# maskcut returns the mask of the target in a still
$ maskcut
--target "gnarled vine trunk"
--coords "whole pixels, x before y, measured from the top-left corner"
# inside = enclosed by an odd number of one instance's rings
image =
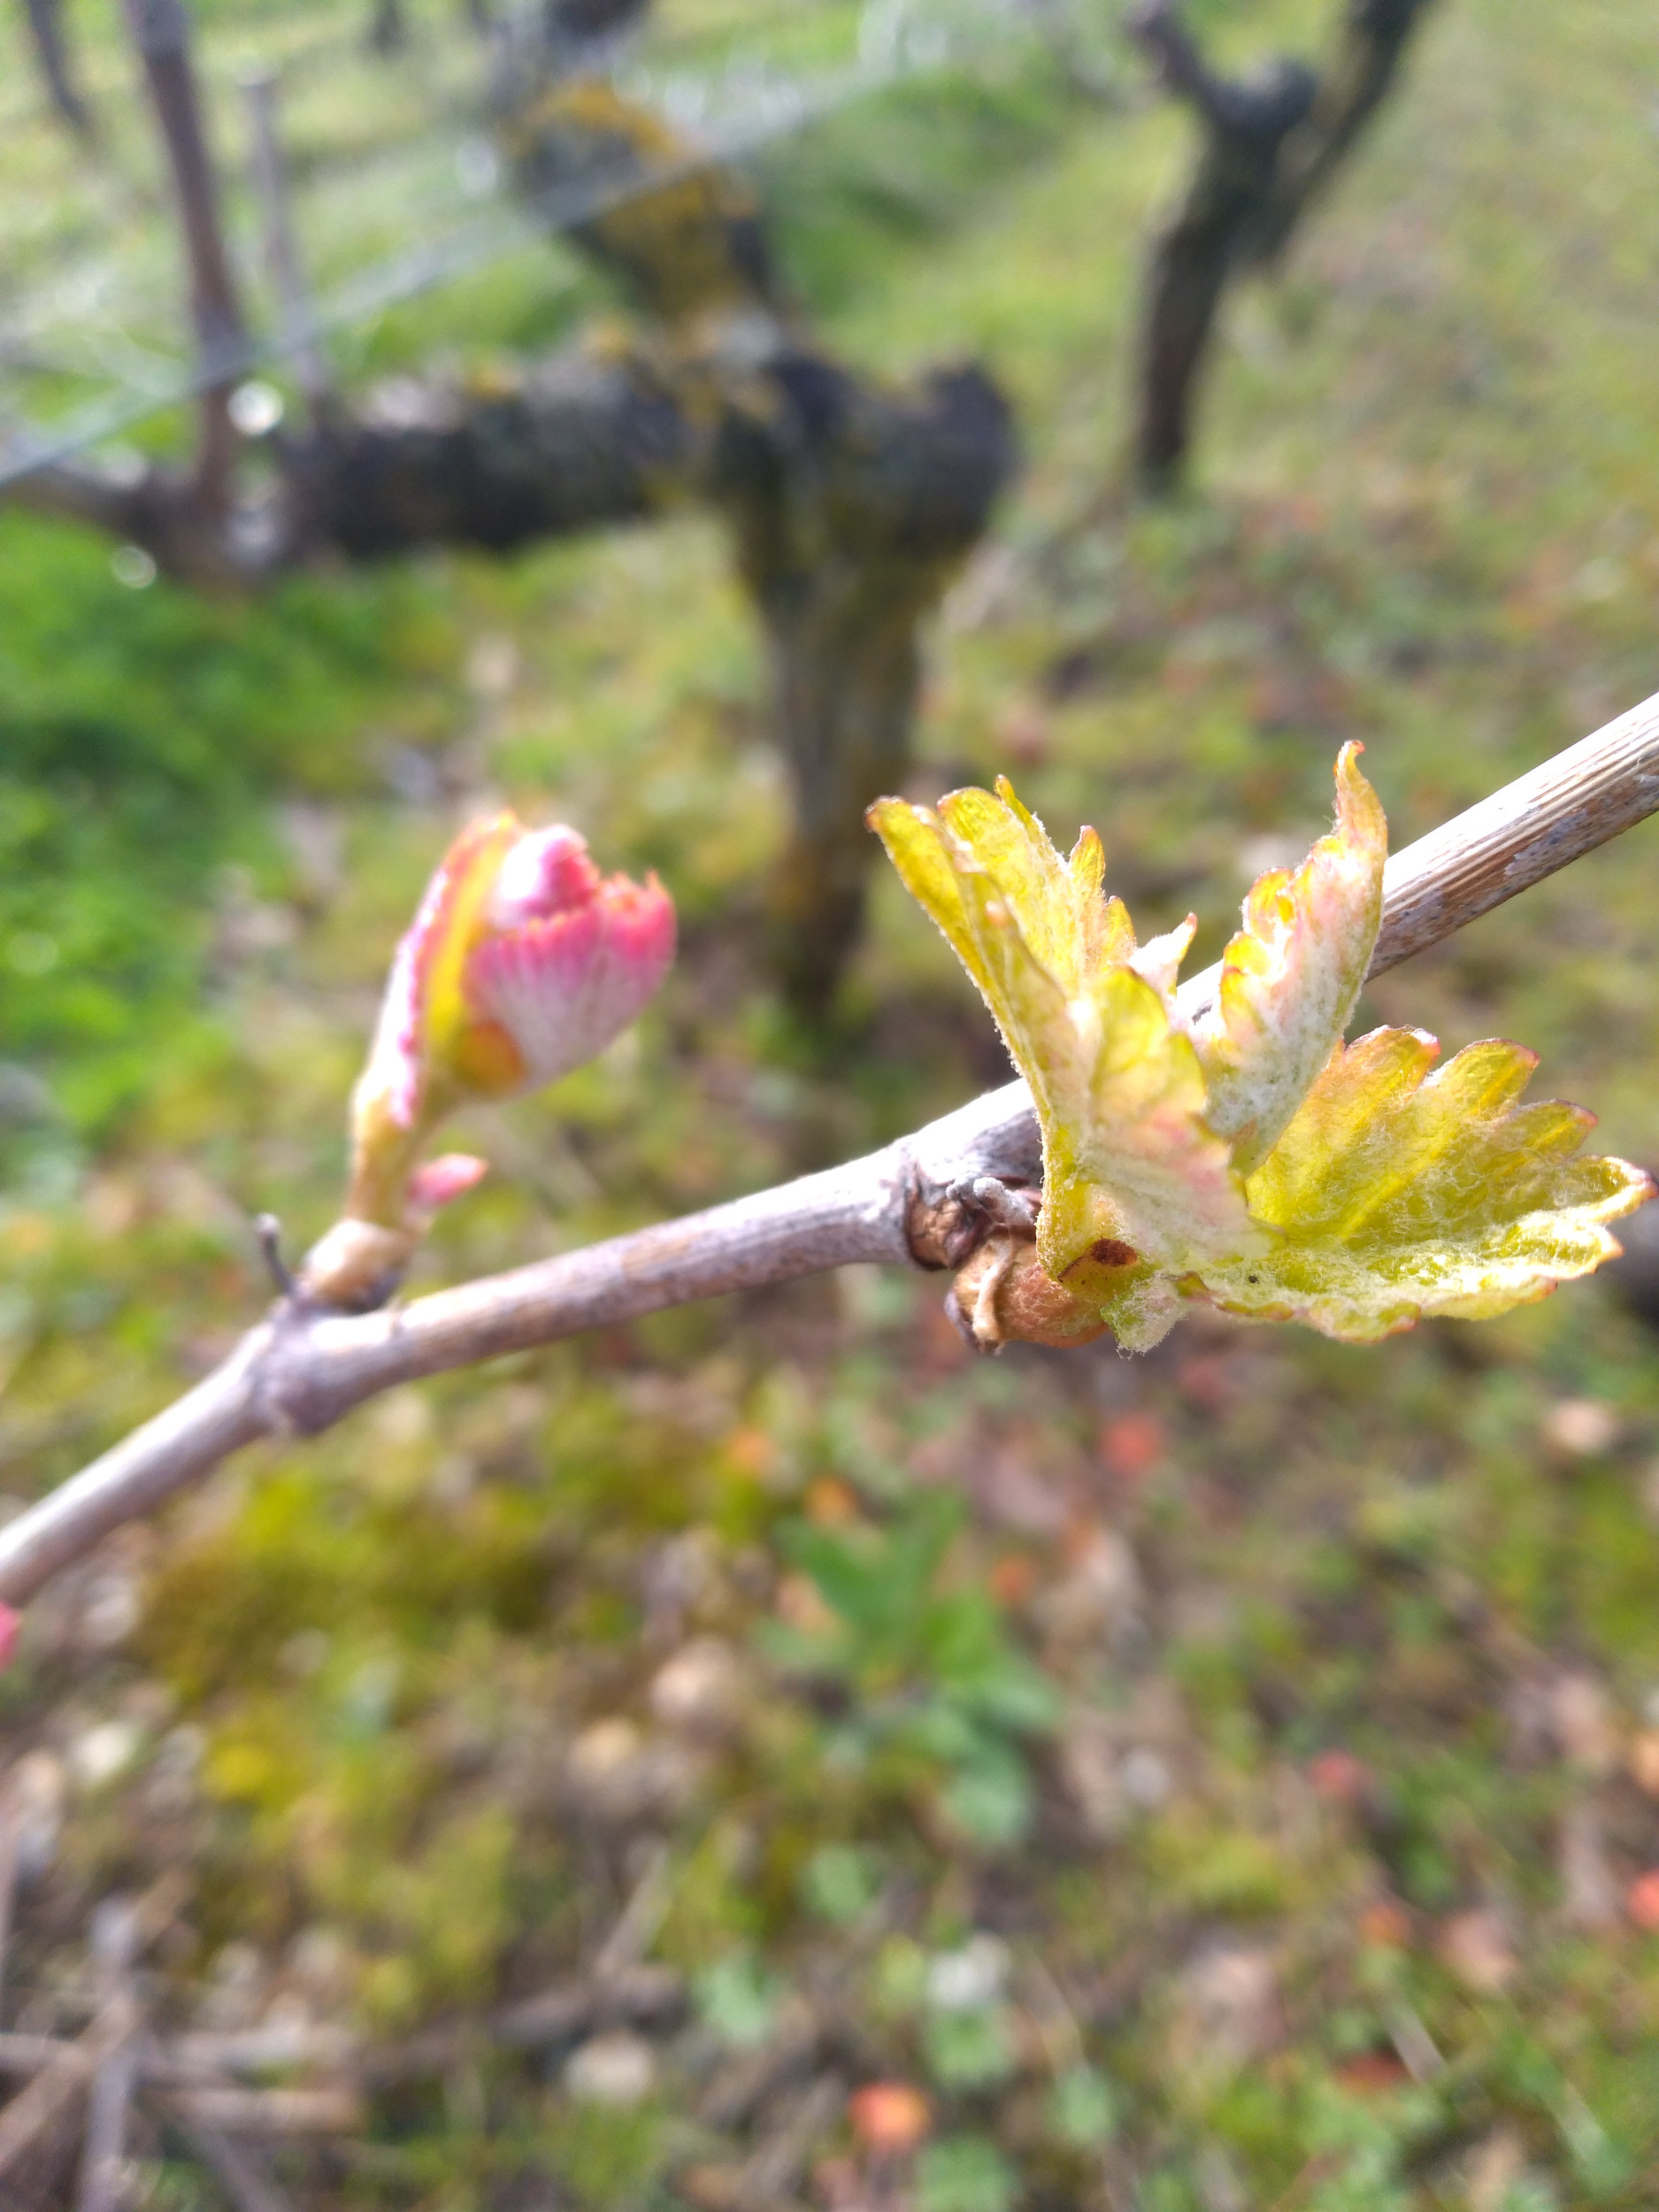
[[[1349,0],[1337,52],[1323,75],[1310,111],[1284,145],[1269,201],[1248,247],[1252,260],[1270,265],[1282,256],[1301,220],[1330,181],[1393,87],[1409,42],[1427,9],[1430,0]]]
[[[537,539],[649,518],[678,502],[709,500],[725,517],[767,648],[770,723],[788,772],[793,826],[768,898],[777,972],[803,1015],[824,1013],[857,943],[874,845],[863,823],[868,803],[905,780],[919,688],[922,625],[981,532],[1013,461],[1010,411],[985,373],[967,366],[936,373],[910,395],[883,390],[831,358],[782,301],[755,196],[745,180],[599,78],[562,76],[543,52],[544,77],[514,72],[499,132],[524,196],[565,228],[573,198],[585,209],[573,238],[626,285],[649,323],[636,341],[565,350],[485,391],[436,379],[401,379],[357,407],[321,396],[309,427],[272,442],[276,486],[257,503],[226,496],[222,394],[204,406],[202,457],[192,472],[151,469],[133,484],[64,464],[21,480],[12,497],[94,523],[145,548],[168,573],[207,588],[255,588],[286,568],[325,555],[368,561],[442,542],[504,552]],[[173,86],[161,108],[181,190],[204,349],[214,342],[213,257],[196,234],[211,194],[182,188],[199,142]],[[607,33],[634,11],[615,0],[563,0],[565,13],[605,14]],[[149,10],[176,24],[179,0],[127,0],[136,22]]]
[[[860,935],[872,846],[863,817],[872,800],[902,785],[909,768],[921,673],[921,626],[983,529],[1014,457],[1009,409],[984,372],[967,367],[934,373],[913,396],[886,393],[832,359],[803,327],[783,296],[753,192],[733,171],[708,162],[657,117],[592,80],[557,84],[513,114],[503,133],[524,191],[544,206],[577,184],[616,189],[619,199],[573,234],[669,333],[716,424],[704,486],[733,525],[738,563],[767,643],[772,730],[786,765],[792,801],[791,833],[767,899],[775,964],[788,998],[810,1019],[826,1010]],[[636,188],[655,173],[663,179],[656,190]]]
[[[809,1018],[827,1009],[862,929],[872,846],[864,815],[875,798],[902,788],[908,773],[921,672],[920,628],[965,553],[977,540],[1012,461],[1011,420],[1005,402],[986,375],[972,367],[935,373],[912,398],[879,395],[815,354],[784,350],[765,371],[766,406],[728,411],[716,442],[712,489],[734,526],[740,571],[755,603],[767,641],[775,733],[789,775],[794,816],[789,841],[773,879],[769,904],[778,969],[791,1002]]]
[[[64,0],[23,0],[25,19],[40,74],[54,110],[65,124],[79,137],[89,141],[96,135],[92,111],[77,85],[65,23]]]
[[[288,561],[332,553],[363,561],[395,557],[423,545],[471,546],[503,555],[534,541],[649,518],[690,493],[703,438],[673,385],[640,352],[599,354],[576,346],[528,367],[512,388],[480,393],[462,384],[405,380],[388,386],[359,410],[326,407],[310,434],[285,441],[280,456],[288,503]]]
[[[1184,201],[1155,244],[1148,273],[1140,370],[1141,408],[1135,437],[1139,479],[1149,490],[1166,490],[1179,480],[1191,445],[1193,412],[1219,304],[1250,233],[1266,210],[1284,139],[1307,113],[1315,94],[1312,74],[1286,62],[1246,83],[1225,83],[1206,78],[1194,97],[1204,134],[1200,162]]]
[[[1322,76],[1298,61],[1279,59],[1246,80],[1221,80],[1208,68],[1171,0],[1148,0],[1131,26],[1156,61],[1167,88],[1191,105],[1202,134],[1196,167],[1183,200],[1156,241],[1148,267],[1141,333],[1135,460],[1141,483],[1157,493],[1179,482],[1191,446],[1193,414],[1217,316],[1229,281],[1240,271],[1271,265],[1279,258],[1310,204],[1325,188],[1393,84],[1408,40],[1429,0],[1348,0],[1337,53]]]
[[[304,543],[366,560],[425,543],[472,544],[501,552],[541,537],[649,517],[672,502],[707,497],[726,515],[767,647],[771,722],[789,777],[793,826],[767,896],[774,962],[790,999],[808,1017],[826,1010],[860,934],[872,847],[863,818],[872,799],[902,787],[908,772],[921,672],[920,627],[978,535],[1013,459],[1010,411],[991,381],[972,367],[938,373],[910,396],[877,392],[823,357],[780,341],[773,355],[744,364],[572,351],[545,363],[509,396],[407,387],[367,416],[330,419],[285,451],[295,528]]]

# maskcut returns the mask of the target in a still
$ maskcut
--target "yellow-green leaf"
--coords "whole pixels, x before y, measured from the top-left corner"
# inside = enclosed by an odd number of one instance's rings
[[[1125,1269],[1186,1269],[1258,1247],[1225,1144],[1204,1123],[1205,1084],[1197,1053],[1160,986],[1171,978],[1188,931],[1146,949],[1152,978],[1137,972],[1134,934],[1121,902],[1102,896],[1100,841],[1085,830],[1068,864],[1004,781],[995,793],[958,791],[933,810],[883,800],[870,813],[903,880],[955,948],[990,1007],[1015,1062],[1030,1084],[1044,1143],[1044,1199],[1037,1248],[1045,1269],[1070,1288],[1114,1297],[1125,1285]]]
[[[1346,1029],[1367,969],[1380,922],[1387,830],[1381,806],[1356,764],[1360,747],[1348,743],[1337,759],[1337,823],[1295,870],[1271,871],[1257,879],[1244,902],[1242,927],[1227,946],[1217,1004],[1196,1038],[1208,1083],[1210,1125],[1233,1144],[1233,1165],[1247,1176],[1266,1158]]]
[[[1647,1177],[1622,1161],[1579,1156],[1592,1117],[1563,1103],[1521,1104],[1534,1056],[1502,1041],[1471,1047],[1436,1073],[1437,1042],[1417,1031],[1380,1031],[1345,1049],[1340,1038],[1365,975],[1379,923],[1386,825],[1349,746],[1337,761],[1337,824],[1297,870],[1271,872],[1253,887],[1226,956],[1217,1008],[1191,1036],[1178,1012],[1173,987],[1192,922],[1139,949],[1124,908],[1102,895],[1100,842],[1085,830],[1068,864],[1008,787],[951,794],[935,811],[883,800],[870,815],[907,885],[946,934],[987,999],[1032,1093],[1044,1144],[1044,1187],[1036,1249],[1042,1269],[1075,1298],[1093,1303],[1128,1349],[1154,1344],[1192,1297],[1259,1319],[1297,1319],[1340,1339],[1371,1341],[1432,1313],[1480,1318],[1541,1296],[1557,1282],[1591,1271],[1619,1248],[1604,1225],[1653,1194]]]
[[[984,875],[987,893],[1002,904],[1034,959],[1070,998],[1091,966],[1126,960],[1136,949],[1133,930],[1121,901],[1102,896],[1103,851],[1093,829],[1082,830],[1069,862],[1061,859],[1040,822],[1021,805],[1005,780],[999,779],[996,795],[972,787],[947,795],[937,810],[893,799],[878,800],[867,815],[906,887],[939,926],[998,1018],[978,931],[969,921],[960,879],[967,872]]]
[[[1205,1125],[1205,1085],[1195,1049],[1156,987],[1127,965],[1099,971],[1064,1011],[1075,1041],[1073,1072],[1063,1094],[1050,1084],[1048,1117],[1039,1111],[1044,1136],[1044,1202],[1038,1229],[1038,1251],[1046,1268],[1070,1288],[1083,1289],[1094,1280],[1091,1265],[1122,1266],[1122,1258],[1098,1248],[1120,1241],[1154,1267],[1176,1270],[1200,1267],[1210,1258],[1254,1250],[1264,1240],[1252,1228],[1223,1142]],[[1040,1036],[1027,1033],[1027,1047],[1040,1047]]]
[[[1578,1156],[1594,1117],[1563,1102],[1519,1102],[1537,1061],[1525,1048],[1499,1039],[1470,1046],[1435,1072],[1439,1045],[1420,1031],[1381,1029],[1334,1053],[1277,1146],[1246,1186],[1251,1212],[1276,1238],[1268,1253],[1202,1270],[1184,1286],[1232,1311],[1265,1319],[1297,1319],[1347,1341],[1372,1341],[1435,1314],[1481,1319],[1543,1296],[1560,1281],[1587,1273],[1619,1250],[1604,1224],[1641,1204],[1654,1187],[1643,1171],[1617,1158]]]

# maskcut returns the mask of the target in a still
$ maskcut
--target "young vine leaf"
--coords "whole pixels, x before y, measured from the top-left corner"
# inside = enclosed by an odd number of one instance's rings
[[[1379,1030],[1346,1048],[1342,1041],[1380,927],[1386,822],[1350,744],[1337,759],[1337,821],[1297,869],[1264,874],[1248,892],[1213,1009],[1189,1025],[1174,992],[1194,923],[1141,947],[1121,901],[1103,895],[1103,850],[1089,828],[1064,861],[1008,784],[948,795],[934,810],[886,798],[869,814],[905,885],[939,926],[986,999],[1032,1094],[1042,1135],[1045,1177],[1033,1248],[1014,1251],[1007,1230],[964,1271],[976,1338],[989,1346],[1013,1333],[1072,1344],[1108,1326],[1128,1349],[1149,1348],[1194,1299],[1259,1319],[1296,1319],[1346,1341],[1371,1341],[1433,1314],[1484,1318],[1538,1298],[1618,1252],[1606,1225],[1653,1194],[1648,1177],[1623,1160],[1578,1156],[1594,1117],[1564,1103],[1521,1104],[1536,1056],[1501,1040],[1470,1046],[1436,1072],[1437,1042],[1417,1030]]]

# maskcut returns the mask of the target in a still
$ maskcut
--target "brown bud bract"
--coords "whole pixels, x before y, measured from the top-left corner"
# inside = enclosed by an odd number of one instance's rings
[[[1080,1298],[1050,1278],[1041,1265],[1033,1242],[1005,1231],[994,1233],[957,1272],[952,1288],[953,1316],[979,1350],[994,1352],[1009,1341],[1030,1341],[1057,1348],[1070,1348],[1091,1341],[1107,1332],[1097,1300]]]

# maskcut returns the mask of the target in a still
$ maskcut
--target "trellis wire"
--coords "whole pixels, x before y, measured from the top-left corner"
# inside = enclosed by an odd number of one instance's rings
[[[276,58],[285,82],[348,57],[365,60],[369,52],[360,21],[349,28],[327,27]],[[96,103],[123,96],[127,90],[130,58],[119,50],[110,56],[97,50],[96,32],[115,30],[114,16],[105,24],[91,27],[77,61],[80,88]],[[17,96],[0,100],[0,134],[13,134],[36,122],[55,130],[61,127],[52,116],[49,101],[25,68],[19,70]],[[256,59],[251,50],[231,61],[215,54],[198,57],[197,68],[204,78],[234,81]],[[433,50],[430,26],[420,39],[399,57],[374,56],[375,65],[382,67],[428,62]],[[772,11],[773,24],[798,18],[796,7],[780,4]],[[482,42],[476,32],[463,34],[457,42],[476,52]],[[672,43],[682,46],[688,42],[682,35]],[[836,4],[826,0],[826,13]],[[262,65],[272,58],[260,55]]]
[[[607,184],[602,179],[557,189],[515,209],[499,208],[442,238],[389,257],[340,285],[300,322],[199,354],[188,367],[141,392],[127,388],[86,409],[57,433],[25,430],[0,457],[0,490],[48,467],[73,459],[99,444],[213,388],[295,356],[330,333],[357,324],[536,243],[548,230],[566,231],[810,125],[893,84],[937,71],[964,57],[948,23],[918,23],[902,0],[870,0],[860,19],[859,59],[810,88],[797,80],[757,73],[757,88],[739,121],[712,127],[694,155]],[[682,125],[698,105],[698,88],[664,87],[662,105]]]

